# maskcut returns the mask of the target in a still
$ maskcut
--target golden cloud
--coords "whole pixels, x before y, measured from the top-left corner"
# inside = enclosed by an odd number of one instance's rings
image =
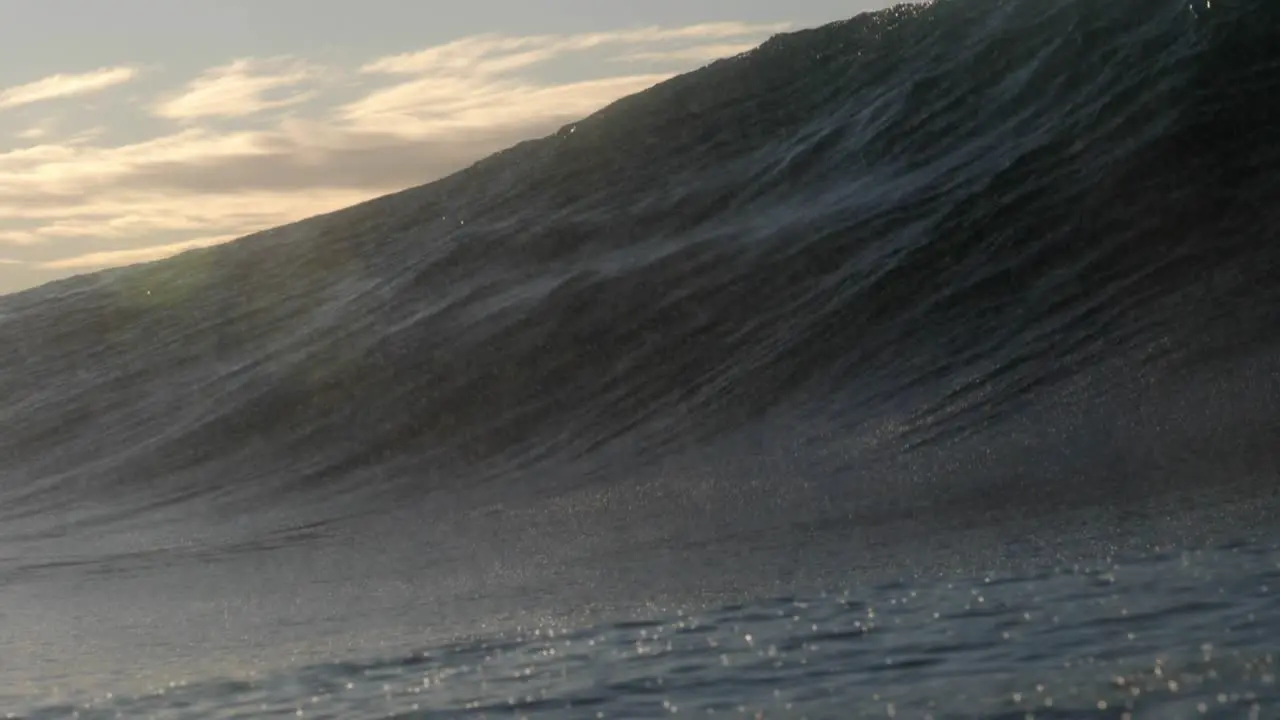
[[[131,81],[137,76],[137,69],[130,67],[108,67],[81,74],[58,74],[25,84],[0,90],[0,109],[5,109],[52,100],[94,93]]]
[[[82,270],[95,269],[160,260],[188,250],[220,244],[236,239],[240,235],[222,235],[160,245],[122,250],[91,253],[39,263],[38,268],[55,270]]]
[[[408,139],[447,135],[477,130],[541,125],[556,122],[567,122],[590,113],[611,101],[643,90],[671,77],[671,73],[632,75],[548,86],[516,81],[468,82],[456,79],[430,77],[406,82],[373,93],[340,109],[339,116],[346,128],[357,131],[389,134]]]
[[[756,43],[715,43],[668,50],[646,51],[634,52],[619,56],[614,60],[628,62],[708,62],[718,59],[732,57],[756,48]]]
[[[673,72],[615,76],[553,85],[538,82],[521,72],[564,55],[608,48],[632,50],[614,59],[632,62],[661,60],[685,63],[738,54],[755,46],[764,36],[788,28],[787,24],[756,25],[729,21],[672,28],[653,27],[618,31],[562,35],[510,36],[490,34],[468,37],[420,51],[380,58],[361,67],[362,74],[409,77],[405,81],[373,92],[339,109],[339,117],[349,128],[419,138],[470,130],[579,118],[616,99],[644,89],[673,76]],[[633,48],[657,46],[692,42],[694,46],[637,53]],[[735,43],[715,42],[729,39],[739,40]]]
[[[652,45],[675,41],[703,42],[733,38],[752,38],[757,43],[762,36],[787,29],[789,24],[752,24],[731,22],[701,24],[675,28],[650,27],[623,31],[517,37],[491,34],[468,37],[421,51],[382,58],[365,65],[361,72],[398,75],[451,75],[469,77],[503,74],[544,62],[561,55],[610,46]]]
[[[267,110],[291,106],[309,99],[314,93],[294,92],[278,98],[270,98],[272,92],[297,86],[317,76],[318,71],[294,59],[279,58],[270,60],[239,59],[223,66],[210,69],[188,84],[183,92],[162,101],[154,107],[155,115],[169,119],[188,120],[210,117],[243,117]]]
[[[44,242],[44,239],[34,231],[28,230],[0,230],[0,244],[4,244],[20,246],[38,244]]]

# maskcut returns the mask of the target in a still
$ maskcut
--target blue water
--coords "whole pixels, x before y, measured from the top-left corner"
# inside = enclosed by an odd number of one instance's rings
[[[261,661],[211,670],[207,652],[241,652],[225,639],[187,646],[183,661],[121,683],[136,692],[70,691],[78,679],[64,676],[63,695],[27,717],[323,717],[934,717],[1269,717],[1277,707],[1275,632],[1279,624],[1280,547],[1251,544],[1206,551],[1162,551],[1090,565],[977,575],[961,580],[914,579],[886,584],[855,586],[811,596],[767,596],[728,605],[686,603],[607,611],[615,617],[607,624],[556,614],[507,619],[508,626],[442,642],[409,633],[361,648],[334,642],[331,624],[306,615],[295,619],[326,634],[328,642],[293,655],[288,663]],[[393,621],[423,620],[430,610],[401,608]]]

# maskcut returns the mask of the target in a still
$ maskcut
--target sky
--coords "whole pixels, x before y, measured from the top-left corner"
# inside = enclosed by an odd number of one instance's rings
[[[889,4],[878,0],[400,0],[110,0],[0,0],[0,294],[17,291],[70,275],[162,258],[189,248],[211,245],[437,179],[521,140],[538,137],[669,77],[752,48],[774,34],[818,25]]]

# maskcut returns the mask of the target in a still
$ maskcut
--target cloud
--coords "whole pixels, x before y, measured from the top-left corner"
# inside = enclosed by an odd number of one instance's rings
[[[35,232],[30,230],[0,230],[0,244],[5,244],[19,246],[41,244],[45,239]]]
[[[612,46],[652,45],[671,41],[702,42],[732,38],[753,38],[752,48],[763,36],[788,29],[789,24],[754,24],[726,22],[703,24],[674,28],[653,27],[629,30],[565,35],[509,36],[490,34],[469,37],[420,51],[381,58],[362,66],[361,72],[394,75],[416,75],[441,74],[467,77],[490,76],[527,68],[565,54]]]
[[[157,116],[170,119],[187,120],[210,117],[243,117],[267,110],[295,105],[312,97],[314,93],[296,92],[277,98],[271,98],[272,92],[294,87],[315,77],[317,72],[303,63],[287,58],[265,60],[239,59],[227,65],[210,69],[189,83],[184,92],[164,100],[153,108]]]
[[[531,76],[531,68],[572,54],[625,50],[623,55],[612,59],[630,62],[655,59],[704,61],[708,52],[735,54],[755,46],[763,37],[786,28],[787,24],[757,25],[729,22],[670,28],[653,27],[618,31],[561,35],[513,36],[490,34],[468,37],[420,51],[384,57],[363,65],[361,73],[405,78],[400,83],[378,90],[340,108],[339,116],[349,129],[420,138],[491,128],[577,119],[618,98],[644,89],[670,77],[673,73],[645,73],[598,78],[548,85]],[[685,43],[694,47],[663,48],[644,57],[634,49]],[[709,41],[731,40],[739,42],[708,45]]]
[[[616,57],[614,61],[635,62],[707,62],[739,55],[755,48],[758,44],[752,43],[716,43],[666,50],[634,52]]]
[[[323,69],[301,58],[242,58],[208,69],[173,91],[130,102],[130,112],[145,113],[138,122],[126,115],[111,121],[125,124],[136,140],[109,142],[121,125],[85,131],[61,141],[30,134],[31,145],[0,150],[0,245],[20,247],[25,266],[43,275],[151,260],[192,247],[221,242],[434,180],[524,139],[547,134],[623,96],[638,92],[709,56],[740,52],[786,26],[715,23],[682,27],[526,37],[491,35],[471,36],[415,52],[371,59],[357,67]],[[89,92],[89,76],[53,76],[64,80],[10,96],[25,101],[54,92]],[[154,123],[156,117],[182,122],[177,129]],[[150,126],[159,132],[139,138],[136,133]],[[656,73],[652,61],[673,63]],[[107,75],[100,76],[95,87],[106,88]],[[284,115],[264,111],[289,107]]]
[[[340,117],[348,129],[365,132],[385,133],[405,138],[425,138],[482,129],[507,128],[520,125],[533,126],[577,119],[618,98],[640,91],[669,78],[671,73],[631,75],[550,86],[522,82],[473,80],[469,82],[454,78],[426,77],[376,92],[341,108]]]
[[[95,269],[160,260],[188,250],[220,244],[236,239],[238,235],[222,235],[154,246],[122,250],[90,253],[39,263],[38,268],[55,270],[82,270]]]
[[[206,231],[211,228],[232,236],[242,235],[362,201],[380,193],[376,191],[335,189],[306,192],[288,191],[243,191],[219,193],[175,193],[170,191],[132,192],[95,198],[80,205],[47,203],[38,207],[0,204],[0,214],[9,219],[36,223],[35,229],[7,231],[0,239],[12,245],[56,251],[58,243],[73,240],[136,245],[160,237]]]
[[[0,110],[46,101],[95,93],[133,80],[138,74],[134,67],[107,67],[81,74],[57,74],[29,83],[0,90]]]

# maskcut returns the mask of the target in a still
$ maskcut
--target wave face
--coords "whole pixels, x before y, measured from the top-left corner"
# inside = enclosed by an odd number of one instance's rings
[[[0,452],[10,509],[145,490],[150,503],[229,490],[227,482],[309,493],[342,486],[358,471],[386,465],[424,492],[469,472],[494,476],[539,463],[607,456],[614,477],[627,477],[624,467],[779,418],[808,452],[836,441],[897,454],[950,443],[1014,417],[1082,376],[1111,382],[1097,403],[1105,417],[1136,393],[1225,358],[1255,407],[1209,423],[1234,443],[1271,431],[1277,321],[1280,133],[1271,99],[1279,88],[1276,8],[1259,1],[1193,6],[1171,0],[1019,2],[972,1],[901,7],[774,39],[755,50],[654,87],[546,138],[517,146],[442,181],[175,260],[60,282],[3,300],[0,322]],[[1157,455],[1193,421],[1177,403],[1130,433]],[[1180,392],[1213,397],[1214,373]]]
[[[168,261],[65,280],[0,300],[0,502],[10,540],[175,521],[188,533],[196,512],[236,522],[305,515],[314,523],[420,502],[451,513],[589,490],[599,502],[575,501],[573,515],[585,523],[589,508],[631,507],[660,479],[654,507],[684,502],[695,525],[711,506],[768,497],[774,517],[946,518],[967,507],[985,513],[1131,501],[1187,488],[1226,488],[1276,475],[1280,390],[1280,201],[1280,22],[1274,1],[945,0],[896,8],[789,35],[625,99],[546,138],[521,144],[438,182]]]

